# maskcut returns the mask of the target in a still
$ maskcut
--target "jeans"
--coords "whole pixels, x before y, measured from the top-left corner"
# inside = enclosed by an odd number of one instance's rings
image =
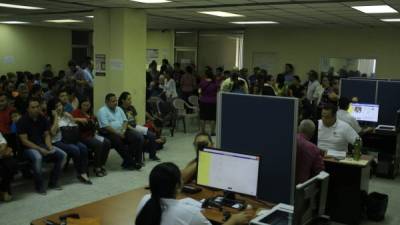
[[[99,168],[104,166],[107,160],[111,146],[111,142],[106,138],[104,138],[103,142],[93,137],[89,138],[86,138],[81,140],[83,144],[85,144],[88,148],[93,150],[94,152],[94,160],[95,168]]]
[[[80,175],[88,172],[88,150],[86,146],[82,143],[79,142],[75,144],[67,144],[61,141],[54,143],[55,147],[56,146],[72,157],[74,164],[74,166],[78,176]]]
[[[109,139],[112,145],[116,150],[123,160],[122,166],[125,167],[132,165],[135,163],[142,163],[142,154],[143,148],[144,138],[142,134],[136,131],[130,129],[126,129],[125,136],[123,139],[118,135],[102,130],[102,135]]]
[[[42,164],[43,160],[47,162],[53,162],[54,166],[51,172],[49,184],[54,185],[58,183],[58,180],[61,173],[62,167],[65,161],[66,153],[54,146],[53,146],[52,150],[54,151],[53,153],[43,156],[38,150],[34,149],[28,149],[24,150],[23,154],[25,158],[26,158],[31,162],[32,166],[34,180],[35,184],[35,188],[38,190],[43,188],[44,182],[42,171]]]
[[[157,145],[155,141],[156,140],[156,136],[153,132],[149,131],[148,131],[146,135],[144,136],[145,138],[148,142],[145,146],[146,151],[149,153],[150,158],[152,158],[156,156],[156,153]]]
[[[13,177],[17,172],[17,164],[16,160],[12,157],[8,157],[6,158],[0,159],[0,179],[1,177],[0,184],[0,192],[6,192],[10,194],[11,194],[11,190],[10,186],[12,179],[13,181]]]

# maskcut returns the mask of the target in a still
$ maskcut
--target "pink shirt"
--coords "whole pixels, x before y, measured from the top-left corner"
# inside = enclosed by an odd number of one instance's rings
[[[311,142],[307,140],[304,134],[297,134],[297,141],[296,164],[296,185],[304,182],[316,175],[324,169],[324,164],[323,159],[321,155],[321,152],[316,145]]]

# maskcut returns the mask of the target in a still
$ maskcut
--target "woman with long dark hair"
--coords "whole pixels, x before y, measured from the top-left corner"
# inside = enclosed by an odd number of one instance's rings
[[[201,132],[206,133],[205,129],[206,123],[210,123],[211,129],[210,134],[215,135],[216,112],[217,102],[217,94],[219,89],[219,85],[216,81],[212,71],[207,70],[205,79],[200,82],[199,87],[199,92],[200,96],[199,100],[200,112],[200,118]]]
[[[162,163],[153,168],[150,174],[149,181],[151,195],[145,195],[137,207],[137,215],[135,223],[137,225],[211,225],[211,222],[206,219],[198,208],[186,204],[176,199],[177,194],[182,186],[181,173],[179,169],[175,164],[167,162],[168,163]],[[247,224],[250,219],[250,214],[246,212],[232,215],[228,221],[223,224],[225,225],[234,225]]]
[[[68,134],[69,131],[63,132],[62,129],[66,129],[68,127],[76,127],[77,125],[72,115],[64,111],[64,108],[62,104],[58,99],[54,99],[49,103],[48,107],[51,123],[50,133],[52,137],[52,144],[60,149],[72,157],[74,164],[78,180],[83,183],[91,185],[92,183],[89,178],[88,173],[88,150],[86,146],[78,140],[78,141],[72,140],[74,141],[66,140],[66,135],[73,135],[72,133]]]
[[[106,138],[103,137],[96,134],[96,119],[92,112],[91,103],[89,98],[84,98],[80,103],[78,108],[71,113],[75,120],[80,126],[80,130],[81,142],[85,144],[88,148],[94,150],[94,172],[97,177],[102,177],[108,174],[105,168],[105,164],[107,160],[111,146],[111,142]]]

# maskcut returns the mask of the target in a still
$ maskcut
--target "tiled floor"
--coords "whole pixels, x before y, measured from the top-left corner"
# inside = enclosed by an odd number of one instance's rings
[[[78,183],[74,175],[72,166],[70,166],[69,171],[63,175],[62,182],[64,189],[63,191],[49,191],[47,196],[42,196],[33,192],[32,184],[30,180],[19,179],[14,186],[15,200],[9,203],[0,203],[0,225],[27,225],[34,219],[60,211],[98,200],[146,185],[148,176],[151,170],[157,163],[146,161],[146,165],[140,172],[134,171],[124,171],[119,168],[121,160],[114,150],[111,152],[107,165],[109,175],[102,178],[92,178],[94,185],[89,186]],[[364,221],[362,225],[400,225],[400,219],[399,211],[400,207],[400,178],[393,180],[373,177],[370,182],[370,191],[376,191],[389,194],[389,207],[384,222],[376,223]],[[175,137],[169,138],[166,147],[159,153],[159,157],[164,161],[170,161],[174,162],[181,167],[185,166],[195,155],[192,145],[194,134],[188,134],[176,133]]]

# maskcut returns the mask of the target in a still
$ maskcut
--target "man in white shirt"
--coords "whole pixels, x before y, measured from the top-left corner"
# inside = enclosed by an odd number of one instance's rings
[[[326,151],[329,150],[343,151],[348,152],[348,144],[354,144],[357,138],[360,138],[356,131],[346,123],[336,118],[337,107],[333,105],[329,104],[322,109],[321,118],[318,122],[318,148]]]
[[[243,81],[244,83],[244,93],[249,93],[248,89],[248,85],[246,80],[238,76],[240,75],[236,72],[233,72],[231,76],[227,78],[222,82],[220,90],[224,92],[230,92],[234,89],[233,88],[235,81]]]
[[[371,132],[373,129],[369,127],[364,129],[361,128],[358,122],[348,111],[350,105],[350,101],[349,99],[345,97],[341,97],[339,100],[339,109],[337,113],[337,119],[341,120],[345,122],[349,125],[359,134],[368,133],[366,132]]]
[[[316,71],[312,70],[308,73],[309,78],[307,90],[307,96],[306,96],[308,100],[312,103],[316,102],[318,99],[318,95],[316,92],[320,84],[318,80],[318,74]]]

